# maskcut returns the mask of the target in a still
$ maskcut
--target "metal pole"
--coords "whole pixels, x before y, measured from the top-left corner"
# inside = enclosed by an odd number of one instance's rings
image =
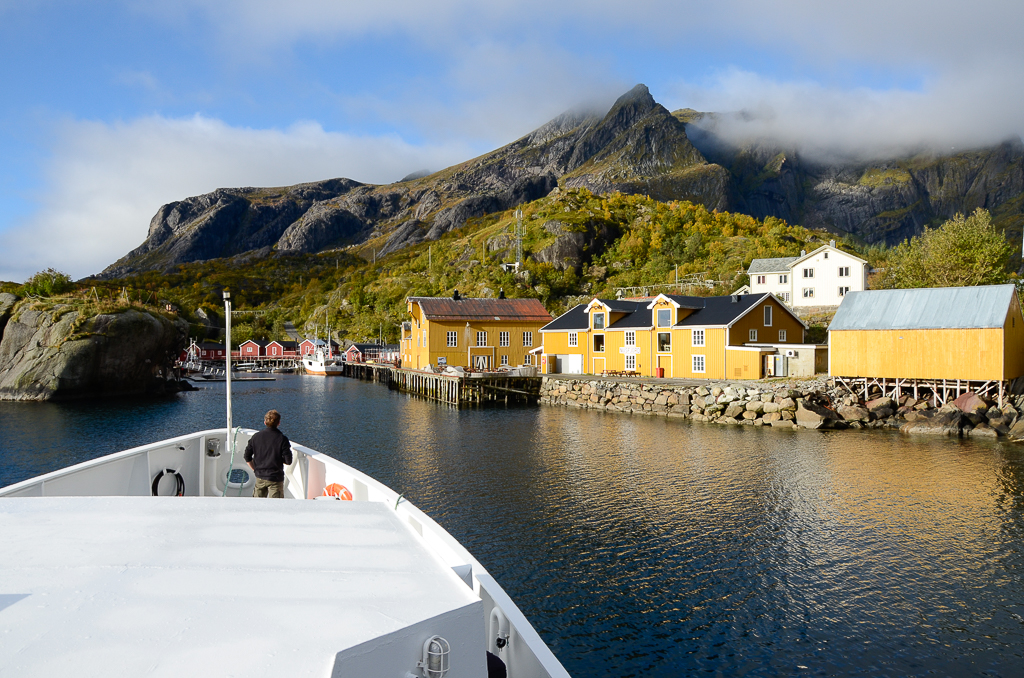
[[[225,449],[230,448],[231,443],[232,419],[231,374],[231,303],[229,291],[224,291],[223,296],[225,307],[225,311],[226,329],[225,333],[226,355],[226,401],[227,435]]]

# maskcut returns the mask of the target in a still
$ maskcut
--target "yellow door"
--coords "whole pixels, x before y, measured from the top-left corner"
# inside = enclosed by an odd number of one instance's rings
[[[602,357],[602,358],[593,358],[594,368],[594,374],[598,375],[605,372],[605,367],[606,359]]]

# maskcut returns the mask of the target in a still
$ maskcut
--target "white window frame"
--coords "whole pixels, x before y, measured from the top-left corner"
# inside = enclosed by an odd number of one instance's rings
[[[838,277],[850,277],[850,266],[842,266],[838,268]]]
[[[624,346],[636,346],[636,334],[635,330],[627,330],[624,334]]]
[[[773,318],[773,308],[771,304],[767,304],[763,307],[764,309],[764,327],[771,327]]]
[[[483,347],[487,346],[487,331],[476,331],[476,347]]]
[[[533,331],[523,331],[523,347],[533,347]]]
[[[842,286],[838,287],[838,296],[840,297],[844,297],[850,291],[850,287],[848,286]]]
[[[506,331],[500,331],[499,334],[499,347],[509,347],[510,343],[510,333]]]
[[[578,347],[578,332],[569,332],[568,335],[568,347]]]
[[[507,354],[502,354],[500,357],[500,365],[503,366],[507,366],[509,363],[509,358]]]
[[[457,347],[457,343],[458,331],[447,331],[446,336],[446,347]]]
[[[788,284],[788,274],[780,274],[779,277],[779,284]]]
[[[803,274],[803,278],[807,279],[808,278],[814,278],[814,267],[810,268],[806,268],[802,269]]]
[[[669,354],[671,353],[672,341],[672,332],[659,332],[655,338],[658,353]],[[661,335],[668,335],[668,350],[663,350],[661,346]]]
[[[606,353],[606,349],[607,345],[605,340],[605,336],[602,332],[601,334],[593,334],[593,353]],[[600,336],[601,342],[601,347],[599,350],[597,347],[597,340]]]
[[[803,298],[814,298],[814,287],[810,288],[803,288],[802,292],[803,294]]]
[[[605,330],[605,312],[596,312],[592,314],[592,328],[595,330]],[[598,320],[601,320],[599,325]]]
[[[692,356],[692,373],[706,373],[706,368],[705,355],[696,354]]]
[[[762,275],[757,275],[756,278],[756,283],[754,284],[762,285],[766,284],[766,277],[768,276]]]
[[[757,340],[758,333],[756,329],[750,329],[748,333],[749,341],[752,342],[756,342]]]
[[[828,253],[827,251],[822,254],[824,255],[823,257],[824,259],[828,259],[829,255],[829,251]]]
[[[705,329],[693,329],[691,333],[691,347],[705,347]]]
[[[672,324],[671,319],[671,309],[657,309],[657,327],[671,327]],[[663,316],[662,314],[666,314],[665,318],[666,322],[664,323],[662,322]]]
[[[626,354],[624,364],[624,369],[630,371],[635,371],[636,367],[636,354]]]
[[[781,342],[786,342],[787,340],[787,330],[781,328],[778,332],[778,341]]]
[[[790,292],[782,292],[781,294],[783,302],[789,303],[791,298]]]

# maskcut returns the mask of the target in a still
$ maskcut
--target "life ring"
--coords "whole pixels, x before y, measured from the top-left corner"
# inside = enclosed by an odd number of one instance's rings
[[[185,487],[184,481],[182,475],[177,471],[168,468],[160,471],[154,478],[151,486],[152,496],[161,496],[158,492],[160,479],[165,475],[173,475],[176,481],[175,488],[175,496],[183,496]]]
[[[353,500],[353,494],[345,487],[337,483],[333,483],[325,488],[322,496],[328,497],[332,497],[338,500]]]

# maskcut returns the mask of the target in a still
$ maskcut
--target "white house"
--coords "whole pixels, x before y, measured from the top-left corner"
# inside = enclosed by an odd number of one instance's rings
[[[838,306],[848,292],[865,290],[867,286],[868,265],[865,260],[837,249],[833,241],[828,245],[824,245],[809,253],[804,252],[798,257],[763,259],[754,259],[748,269],[750,291],[754,294],[773,293],[792,307]]]

